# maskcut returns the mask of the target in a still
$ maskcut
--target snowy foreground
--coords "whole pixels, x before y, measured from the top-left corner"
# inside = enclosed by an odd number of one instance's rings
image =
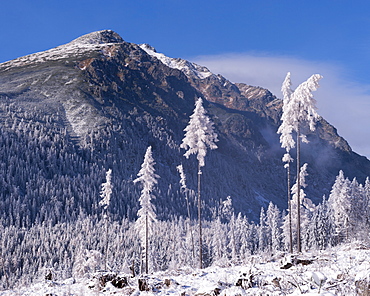
[[[122,278],[127,277],[128,285],[121,288],[115,288],[109,280],[103,288],[98,279],[103,273],[97,273],[89,279],[69,279],[62,281],[43,281],[28,287],[0,292],[0,296],[11,295],[116,295],[221,295],[303,295],[347,295],[369,295],[360,293],[355,286],[365,282],[369,289],[370,273],[370,249],[357,243],[315,253],[306,253],[297,257],[305,263],[311,260],[311,264],[306,265],[299,263],[287,269],[280,269],[285,264],[289,264],[289,259],[265,256],[250,256],[250,261],[242,266],[224,267],[213,266],[202,270],[187,268],[163,272],[158,272],[145,277],[132,278],[127,275],[117,275]],[[148,286],[148,291],[139,291],[138,279],[146,279]]]

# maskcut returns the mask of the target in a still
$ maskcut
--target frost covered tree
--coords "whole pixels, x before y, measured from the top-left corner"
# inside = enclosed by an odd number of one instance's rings
[[[281,221],[280,212],[277,206],[270,202],[266,213],[266,222],[268,237],[268,243],[269,251],[271,252],[280,250],[281,244]]]
[[[288,98],[284,104],[281,127],[278,132],[282,135],[281,142],[283,148],[288,149],[294,147],[292,132],[296,132],[297,168],[297,187],[300,188],[300,145],[301,141],[306,143],[308,142],[306,136],[301,131],[304,124],[308,125],[309,129],[314,132],[315,128],[315,122],[318,120],[319,116],[316,110],[316,101],[313,97],[312,92],[317,90],[319,86],[318,82],[322,77],[321,75],[317,74],[312,75],[309,79],[302,83],[293,91],[291,89],[290,73],[288,73],[282,88],[284,97]],[[297,213],[297,251],[301,252],[302,249],[301,244],[301,231],[300,227],[301,211],[300,205],[301,203],[300,190],[297,190],[297,198],[298,202]]]
[[[202,235],[201,212],[201,196],[200,192],[201,176],[202,172],[201,167],[205,166],[205,158],[208,149],[216,149],[217,147],[216,143],[218,140],[217,134],[215,133],[213,123],[207,115],[203,106],[203,102],[200,97],[195,104],[195,108],[192,115],[191,114],[189,123],[185,129],[185,135],[180,146],[183,149],[187,150],[184,155],[188,159],[192,153],[196,155],[198,162],[198,190],[197,194],[198,198],[198,212],[199,234],[199,265],[202,269]]]
[[[332,212],[329,207],[326,199],[324,195],[322,202],[315,208],[315,209],[310,222],[309,227],[307,231],[308,241],[308,247],[316,249],[323,250],[332,245],[333,245],[333,235],[335,231],[333,221]]]
[[[148,274],[149,256],[149,237],[152,224],[156,221],[155,207],[150,201],[156,197],[152,193],[154,187],[157,183],[157,180],[159,177],[155,172],[154,166],[155,162],[152,156],[152,150],[150,145],[146,151],[142,165],[137,177],[133,182],[135,183],[140,182],[142,186],[141,194],[139,200],[141,208],[137,212],[138,218],[136,222],[136,226],[139,232],[140,238],[144,246],[145,252],[145,270]]]
[[[292,219],[297,221],[297,216],[299,211],[297,209],[298,207],[302,207],[304,211],[301,211],[300,224],[292,225],[292,231],[296,236],[297,241],[299,236],[297,234],[300,229],[305,229],[303,233],[306,234],[307,232],[306,228],[309,222],[309,218],[314,210],[314,205],[310,199],[305,197],[306,195],[303,189],[307,186],[306,181],[306,176],[308,176],[307,169],[307,162],[300,169],[300,175],[299,173],[300,178],[299,183],[296,179],[296,183],[291,187],[292,199],[291,205],[292,213]],[[287,226],[286,224],[282,227],[286,230],[283,231],[286,233]],[[287,221],[284,222],[287,223]]]
[[[100,197],[102,198],[99,203],[99,205],[103,207],[104,211],[105,211],[104,216],[106,227],[106,232],[105,230],[106,239],[105,237],[106,242],[105,253],[105,270],[107,270],[108,252],[109,239],[108,238],[108,213],[107,209],[110,204],[110,200],[113,186],[112,187],[111,178],[112,171],[110,168],[106,173],[106,182],[102,184],[102,188],[100,193]]]
[[[101,205],[105,211],[110,204],[110,200],[112,192],[113,187],[111,182],[112,176],[111,177],[112,171],[110,168],[106,173],[106,182],[102,183],[101,187],[102,187],[100,194],[101,199],[102,198],[99,203],[100,207]]]
[[[77,252],[76,258],[73,264],[73,268],[72,272],[74,276],[78,278],[81,277],[85,276],[86,274],[90,275],[94,273],[99,267],[101,263],[101,259],[102,255],[99,251],[83,249],[78,254]]]
[[[295,147],[295,142],[292,136],[292,131],[293,127],[290,123],[289,113],[288,110],[291,96],[293,92],[291,85],[290,72],[288,72],[282,86],[281,90],[283,94],[283,112],[281,120],[282,122],[277,131],[280,135],[280,139],[281,147],[286,150],[282,160],[285,164],[284,166],[287,170],[287,195],[288,207],[289,243],[289,249],[290,253],[293,253],[292,223],[291,206],[291,201],[290,168],[290,164],[293,160],[290,154],[290,150]]]
[[[364,190],[364,205],[365,217],[366,221],[365,221],[368,226],[370,226],[370,180],[368,176],[365,181]]]
[[[234,262],[238,259],[236,243],[235,226],[235,215],[234,210],[232,206],[232,200],[231,196],[228,196],[226,200],[222,202],[222,208],[221,210],[222,218],[228,223],[229,227],[229,233],[231,234],[227,235],[230,237],[229,245],[228,246],[231,251],[231,258]]]
[[[261,207],[261,209],[259,223],[257,231],[258,235],[258,248],[260,252],[261,252],[265,251],[268,247],[268,229],[266,223],[266,216],[265,211],[263,207]]]
[[[351,210],[350,219],[351,231],[359,235],[359,239],[361,239],[361,233],[364,228],[366,228],[366,222],[367,210],[366,212],[367,203],[365,193],[365,189],[363,185],[358,183],[357,179],[355,177],[350,184],[350,194]]]
[[[191,192],[188,188],[186,184],[186,176],[182,164],[181,164],[177,166],[177,169],[179,173],[180,177],[181,190],[183,193],[185,197],[187,206],[187,211],[189,220],[188,227],[188,231],[190,232],[191,242],[192,247],[193,261],[195,258],[195,249],[194,245],[193,232],[191,228],[191,216],[189,198],[189,193]]]
[[[350,182],[344,175],[343,171],[341,170],[336,178],[329,196],[328,202],[334,216],[334,221],[336,229],[336,235],[338,239],[338,242],[344,239],[344,237],[348,240],[348,235],[350,223],[351,210],[350,189]]]

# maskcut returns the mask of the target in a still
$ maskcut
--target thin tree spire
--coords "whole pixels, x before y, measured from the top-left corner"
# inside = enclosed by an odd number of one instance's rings
[[[180,146],[182,148],[186,150],[184,157],[189,158],[191,154],[196,154],[198,162],[198,206],[199,240],[199,267],[203,268],[202,247],[202,234],[201,211],[201,177],[202,173],[201,169],[205,164],[205,157],[208,149],[216,149],[218,145],[214,144],[218,141],[217,135],[214,130],[213,123],[207,115],[205,110],[202,105],[203,101],[200,97],[195,104],[195,108],[192,115],[191,114],[189,123],[185,129],[185,135]]]
[[[282,122],[277,132],[281,135],[280,140],[282,148],[286,148],[287,154],[295,145],[292,134],[293,130],[297,135],[297,184],[300,188],[300,142],[308,142],[306,136],[300,132],[303,123],[307,123],[311,131],[315,131],[315,123],[320,117],[317,112],[316,101],[313,97],[312,92],[317,90],[319,86],[319,81],[322,77],[321,75],[317,74],[312,75],[309,79],[302,83],[293,91],[291,87],[290,73],[288,73],[282,85],[282,91],[284,96],[283,113],[281,118]],[[300,218],[300,207],[301,201],[300,194],[300,190],[298,190],[297,223],[297,251],[301,253]]]
[[[155,162],[152,156],[151,146],[149,146],[146,151],[142,165],[140,170],[138,174],[138,178],[133,181],[135,183],[139,182],[142,184],[142,188],[141,195],[139,199],[140,204],[141,208],[139,209],[137,214],[138,216],[136,223],[142,243],[145,245],[145,272],[148,273],[149,271],[149,237],[151,229],[151,225],[156,221],[155,206],[151,203],[151,199],[154,199],[155,197],[152,193],[154,187],[157,183],[157,180],[159,177],[155,172],[154,166]]]

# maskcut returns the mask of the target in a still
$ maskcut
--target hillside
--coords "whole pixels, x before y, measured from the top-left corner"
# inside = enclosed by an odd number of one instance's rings
[[[245,84],[235,84],[203,67],[181,59],[172,59],[158,53],[151,46],[128,43],[113,31],[105,30],[88,34],[59,47],[0,64],[0,170],[1,176],[0,217],[5,225],[29,226],[36,222],[51,220],[55,223],[77,219],[80,214],[93,215],[101,213],[98,205],[100,188],[108,168],[112,169],[114,189],[109,210],[115,219],[126,217],[134,220],[138,207],[139,187],[132,182],[139,170],[146,148],[151,144],[156,162],[156,171],[160,177],[155,200],[158,218],[162,219],[186,214],[185,200],[180,193],[179,177],[175,167],[183,162],[190,189],[196,187],[196,159],[186,160],[179,146],[195,101],[199,97],[206,99],[205,107],[214,122],[219,138],[218,148],[207,155],[203,178],[203,193],[205,214],[209,219],[221,200],[232,197],[235,210],[257,220],[261,206],[266,207],[270,200],[282,209],[286,208],[286,173],[281,161],[283,153],[276,132],[280,122],[282,101],[267,90]],[[325,119],[321,119],[316,132],[309,134],[310,143],[303,146],[303,160],[309,163],[307,196],[318,203],[329,191],[338,172],[341,168],[349,178],[356,177],[361,183],[370,173],[370,160],[353,152],[348,144]]]

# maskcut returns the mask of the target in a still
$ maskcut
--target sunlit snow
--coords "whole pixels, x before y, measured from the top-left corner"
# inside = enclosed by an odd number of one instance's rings
[[[145,52],[161,61],[164,64],[171,68],[179,70],[183,72],[188,76],[199,79],[204,79],[214,74],[207,69],[207,68],[190,62],[180,58],[172,58],[168,57],[161,53],[156,52],[154,48],[147,44],[141,44],[140,46]]]
[[[359,243],[352,243],[324,251],[318,251],[310,253],[303,253],[300,257],[310,259],[314,263],[307,265],[296,265],[288,269],[281,269],[282,263],[282,255],[276,254],[253,256],[249,257],[244,263],[238,266],[213,266],[202,270],[186,267],[173,270],[158,272],[144,276],[137,276],[133,278],[127,274],[121,274],[128,278],[128,286],[121,288],[116,288],[109,282],[103,287],[99,287],[98,280],[99,272],[89,278],[48,281],[43,280],[29,287],[24,287],[17,289],[0,292],[0,296],[26,295],[30,296],[43,295],[156,295],[186,295],[190,296],[201,295],[218,295],[222,296],[243,295],[288,295],[292,296],[299,295],[343,296],[356,295],[355,280],[370,279],[370,250],[365,248]],[[138,278],[146,279],[150,291],[140,291],[138,285]],[[238,286],[238,280],[251,278],[251,286],[246,288],[245,284]]]

